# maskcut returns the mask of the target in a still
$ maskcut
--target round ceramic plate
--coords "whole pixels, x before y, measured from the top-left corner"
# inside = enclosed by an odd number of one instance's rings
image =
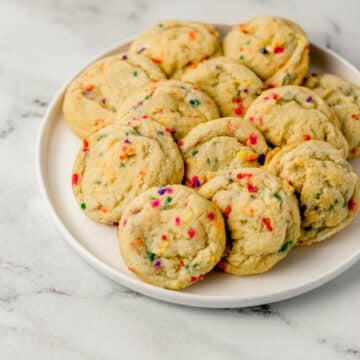
[[[215,271],[206,276],[205,280],[181,291],[173,291],[160,288],[147,284],[138,279],[127,269],[120,256],[115,227],[97,224],[84,215],[75,200],[70,183],[73,161],[81,143],[64,122],[62,111],[63,94],[68,82],[58,93],[49,106],[42,123],[38,145],[38,169],[41,187],[56,223],[69,245],[94,268],[122,285],[141,293],[161,300],[184,305],[215,308],[252,306],[281,300],[295,296],[315,288],[339,275],[357,261],[360,257],[360,223],[358,218],[351,225],[328,240],[308,248],[298,248],[291,252],[287,258],[265,274],[245,277],[236,277]],[[360,85],[360,74],[356,68],[332,51],[312,44],[311,61],[311,72],[331,72]],[[130,39],[102,54],[98,58],[126,50]],[[229,29],[230,25],[216,25],[222,35]],[[353,164],[359,173],[360,161],[355,160]]]

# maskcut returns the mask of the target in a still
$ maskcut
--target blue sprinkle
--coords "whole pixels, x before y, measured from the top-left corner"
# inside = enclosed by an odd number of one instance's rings
[[[161,188],[158,190],[158,194],[160,195],[164,195],[166,191],[166,188]]]
[[[260,154],[257,159],[257,160],[260,165],[264,165],[265,161],[265,154]]]

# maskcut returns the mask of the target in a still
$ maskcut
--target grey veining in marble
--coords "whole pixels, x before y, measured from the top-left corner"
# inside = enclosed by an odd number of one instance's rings
[[[360,359],[360,264],[325,286],[294,299],[275,304],[236,310],[209,310],[181,307],[152,300],[115,284],[84,264],[63,242],[50,217],[40,193],[35,175],[35,142],[42,117],[57,88],[91,57],[125,37],[138,32],[158,18],[179,18],[234,23],[258,14],[275,14],[293,18],[303,26],[313,41],[327,46],[340,53],[354,64],[360,67],[360,51],[356,41],[360,36],[358,21],[360,6],[359,0],[340,1],[222,0],[187,0],[177,1],[155,0],[111,1],[89,0],[0,0],[0,7],[0,250],[0,359],[9,360],[76,359],[93,360],[132,359],[287,359]]]

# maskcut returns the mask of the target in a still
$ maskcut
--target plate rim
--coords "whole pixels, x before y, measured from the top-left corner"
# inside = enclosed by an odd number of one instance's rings
[[[170,290],[161,288],[145,283],[138,279],[129,277],[100,260],[82,245],[70,232],[60,218],[50,196],[46,180],[45,169],[46,158],[45,151],[48,141],[46,135],[50,128],[52,113],[62,100],[65,91],[71,81],[90,64],[97,60],[115,52],[118,48],[128,43],[136,37],[132,35],[127,37],[113,45],[102,50],[76,72],[71,78],[63,83],[52,98],[41,121],[36,141],[36,175],[42,196],[45,201],[58,230],[69,247],[79,255],[86,263],[99,272],[119,284],[137,292],[155,299],[180,305],[207,308],[238,308],[276,302],[288,299],[310,291],[334,279],[351,267],[360,259],[360,250],[323,275],[301,285],[280,290],[271,294],[254,297],[243,297],[218,295],[214,296],[196,294]],[[311,47],[318,49],[327,55],[331,55],[360,76],[360,71],[346,59],[332,50],[311,42]],[[228,27],[234,25],[228,24],[214,24],[215,27]]]

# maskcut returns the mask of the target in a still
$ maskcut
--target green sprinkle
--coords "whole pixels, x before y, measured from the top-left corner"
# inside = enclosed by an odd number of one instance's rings
[[[119,165],[120,168],[122,168],[126,167],[126,164],[124,162],[120,162]]]
[[[96,184],[99,185],[103,184],[102,183],[102,181],[101,180],[97,180]]]
[[[291,240],[284,242],[281,247],[280,246],[279,252],[284,252],[286,251],[292,246],[293,242],[294,241]]]
[[[334,204],[335,205],[339,204],[339,200],[337,199],[335,199]]]
[[[320,199],[321,195],[322,194],[318,193],[315,195],[315,199]]]
[[[158,26],[159,28],[163,28],[165,26],[161,23],[159,23]]]
[[[189,102],[190,105],[195,107],[200,105],[202,103],[197,99],[190,99]]]
[[[155,258],[155,254],[150,252],[148,253],[147,254],[147,258],[152,262]]]
[[[251,40],[247,40],[246,43],[246,45],[249,45],[251,42]]]
[[[199,150],[193,150],[191,154],[193,158],[194,157],[199,153]]]
[[[194,268],[192,269],[197,269],[195,268],[199,267],[199,263],[195,263],[195,265],[194,263],[192,267]]]
[[[240,60],[244,60],[245,59],[244,55],[241,55],[240,58]]]
[[[167,196],[164,201],[164,204],[162,208],[163,210],[167,210],[169,206],[169,205],[173,199],[171,198],[173,197]]]
[[[188,270],[190,266],[189,264],[186,264],[185,267],[186,270]]]
[[[343,208],[347,207],[347,203],[346,199],[344,199],[343,206]]]
[[[133,76],[136,77],[138,76],[138,71],[136,70],[133,71]]]
[[[85,210],[86,208],[86,204],[85,203],[81,203],[80,208],[81,206],[81,209]]]
[[[147,100],[151,98],[153,96],[151,95],[147,95],[146,97],[145,95],[145,100]]]
[[[280,197],[279,193],[275,192],[272,194],[272,198],[273,197],[279,200],[280,202],[282,200],[281,195]]]
[[[99,136],[98,135],[97,141],[99,141],[108,136],[108,134],[103,134]]]

